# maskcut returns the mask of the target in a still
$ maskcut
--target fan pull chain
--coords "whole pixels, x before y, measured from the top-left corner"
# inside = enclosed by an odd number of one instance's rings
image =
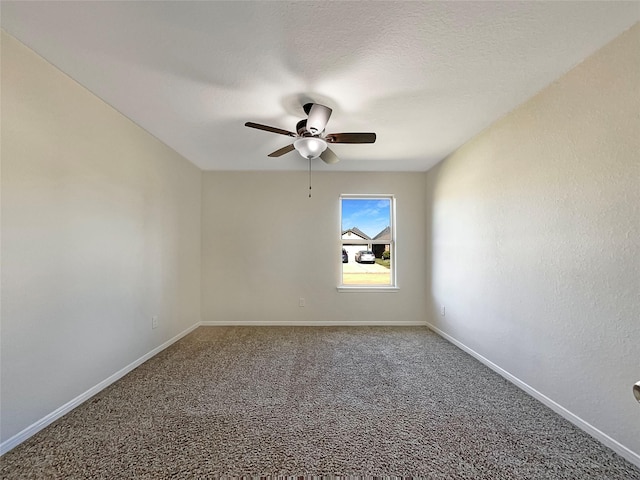
[[[312,197],[311,192],[312,188],[311,181],[311,158],[309,158],[309,198],[311,198]]]

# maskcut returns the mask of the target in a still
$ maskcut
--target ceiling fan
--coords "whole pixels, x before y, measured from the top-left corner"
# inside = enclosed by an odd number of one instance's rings
[[[328,146],[328,144],[351,144],[374,143],[376,139],[376,133],[333,133],[325,134],[325,129],[333,109],[326,106],[314,103],[306,103],[302,108],[309,118],[298,121],[296,128],[297,133],[278,128],[247,121],[245,126],[292,137],[296,139],[292,144],[279,149],[269,154],[268,157],[278,157],[294,150],[298,151],[302,157],[310,160],[320,157],[326,164],[334,164],[340,160]]]

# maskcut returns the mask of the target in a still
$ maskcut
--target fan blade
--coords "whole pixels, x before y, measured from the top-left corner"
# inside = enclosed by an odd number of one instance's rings
[[[376,133],[331,133],[326,136],[325,140],[329,143],[342,143],[351,144],[374,143],[376,140]]]
[[[334,164],[336,163],[340,160],[330,148],[326,148],[324,152],[320,155],[320,157],[325,163],[330,164]]]
[[[307,122],[307,130],[313,135],[319,134],[324,130],[331,115],[332,109],[323,105],[317,104],[312,104],[309,111]]]
[[[292,144],[287,146],[286,146],[275,151],[268,155],[270,157],[278,157],[290,152],[294,150],[294,145]]]
[[[274,127],[269,126],[255,123],[253,122],[245,122],[245,126],[262,130],[274,133],[295,137],[297,136],[295,133]]]

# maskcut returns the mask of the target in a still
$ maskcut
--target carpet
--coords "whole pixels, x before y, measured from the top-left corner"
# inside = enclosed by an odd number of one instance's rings
[[[640,470],[465,353],[427,329],[419,327],[201,327],[0,458],[1,478],[130,479],[245,477],[417,477],[429,479],[640,479]]]

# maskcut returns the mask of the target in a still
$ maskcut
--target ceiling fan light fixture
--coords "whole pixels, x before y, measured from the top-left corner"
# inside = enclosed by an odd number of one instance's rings
[[[317,158],[326,150],[327,146],[326,141],[318,137],[301,137],[294,141],[294,147],[304,158],[309,159],[313,159]]]

